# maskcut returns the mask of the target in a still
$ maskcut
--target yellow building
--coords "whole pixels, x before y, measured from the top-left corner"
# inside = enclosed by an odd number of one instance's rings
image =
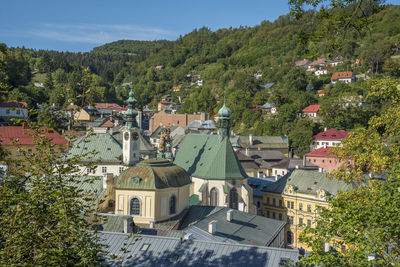
[[[149,227],[152,221],[159,222],[164,221],[176,216],[189,206],[189,194],[191,182],[190,178],[184,169],[177,166],[168,160],[145,160],[126,170],[119,176],[115,184],[115,214],[132,216],[136,225]]]
[[[342,181],[327,178],[324,173],[313,171],[296,169],[291,173],[283,177],[263,190],[263,212],[266,217],[280,220],[287,221],[285,233],[285,239],[288,247],[299,248],[307,248],[305,244],[299,241],[299,234],[307,227],[315,227],[315,218],[317,218],[322,207],[328,207],[327,197],[337,195],[338,191],[346,191],[352,188],[352,186]]]

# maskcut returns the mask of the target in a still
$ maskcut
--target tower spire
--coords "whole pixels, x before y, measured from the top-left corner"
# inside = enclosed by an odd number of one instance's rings
[[[226,107],[226,102],[225,93],[225,89],[224,91],[224,104],[222,108],[218,111],[218,133],[220,136],[220,140],[221,140],[225,137],[229,137],[230,125],[230,117],[231,113],[230,109]]]
[[[136,117],[138,114],[138,113],[135,108],[135,104],[137,101],[134,97],[134,93],[132,88],[131,88],[129,93],[129,97],[126,101],[128,104],[128,108],[125,112],[126,120],[125,128],[129,130],[130,129],[137,128],[137,124]]]

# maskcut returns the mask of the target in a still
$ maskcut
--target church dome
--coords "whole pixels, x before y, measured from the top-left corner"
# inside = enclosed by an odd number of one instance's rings
[[[173,187],[180,187],[191,183],[191,179],[184,169],[174,164],[168,160],[145,160],[130,168],[121,173],[115,185],[116,189],[147,189],[151,190],[168,188]]]
[[[218,112],[219,117],[228,117],[232,114],[231,113],[230,109],[226,107],[225,102],[223,106]]]

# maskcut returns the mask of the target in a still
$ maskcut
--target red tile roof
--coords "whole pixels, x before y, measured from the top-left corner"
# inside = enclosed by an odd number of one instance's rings
[[[96,107],[96,108],[101,109],[106,109],[119,110],[123,108],[119,105],[115,103],[95,103]]]
[[[317,149],[306,154],[304,155],[307,157],[311,156],[316,157],[336,157],[335,155],[331,154],[329,154],[329,150],[333,147],[326,147],[328,148],[323,147],[318,149]]]
[[[27,108],[27,106],[28,106],[26,102],[19,102],[14,101],[10,102],[0,103],[0,107],[17,108]]]
[[[347,138],[348,138],[348,133],[344,130],[337,130],[334,128],[332,128],[328,130],[317,134],[318,135],[313,136],[313,139],[316,140],[341,140]]]
[[[0,137],[1,145],[12,145],[15,140],[19,140],[17,144],[26,145],[31,145],[35,144],[34,142],[34,138],[28,134],[33,131],[22,126],[0,126]],[[46,138],[51,139],[52,143],[58,145],[67,144],[67,139],[54,130],[43,127],[41,131],[45,134]]]
[[[182,86],[180,85],[178,86],[173,86],[173,91],[180,91],[182,88]]]
[[[320,105],[309,105],[309,106],[303,109],[302,112],[305,113],[317,113],[319,111],[320,107]]]
[[[351,78],[353,76],[353,72],[336,72],[332,75],[331,80],[346,79]]]

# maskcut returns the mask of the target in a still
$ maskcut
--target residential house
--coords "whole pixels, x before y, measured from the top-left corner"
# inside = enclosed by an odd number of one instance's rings
[[[315,70],[319,68],[319,67],[323,67],[327,64],[328,60],[325,58],[319,58],[315,60],[308,64],[308,70]]]
[[[36,145],[35,141],[37,138],[34,130],[24,126],[0,126],[0,143],[2,147],[10,153],[8,157],[12,159],[22,159],[23,155],[20,150],[25,150],[28,154],[36,152]],[[42,134],[48,139],[55,145],[54,150],[56,154],[62,153],[68,149],[69,142],[66,138],[54,130],[49,128],[44,127],[40,129],[40,134]]]
[[[328,146],[336,146],[341,144],[341,140],[347,138],[348,138],[348,133],[344,130],[337,130],[334,128],[329,129],[325,128],[324,132],[318,133],[319,134],[313,136],[313,140],[311,144],[310,145],[310,150],[313,151],[313,150]]]
[[[79,108],[75,106],[76,108],[73,106],[70,107],[75,110],[74,113],[74,119],[79,122],[88,122],[93,121],[98,118],[99,118],[101,114],[100,113],[96,108],[88,107],[83,108]]]
[[[248,148],[249,151],[260,150],[275,150],[279,151],[285,155],[288,156],[289,151],[288,140],[287,136],[254,136],[251,134],[248,136],[231,136],[230,139],[231,143],[235,150]]]
[[[101,115],[106,115],[110,116],[114,114],[115,113],[121,113],[121,111],[125,110],[124,108],[119,105],[115,103],[95,103],[94,107],[98,110]]]
[[[14,101],[10,102],[0,103],[0,119],[7,120],[12,119],[10,118],[20,119],[24,119],[28,118],[28,106],[26,102],[19,102]]]
[[[240,151],[236,151],[236,155],[246,173],[249,177],[258,177],[259,173],[259,166],[255,161],[255,159],[250,157],[246,155]]]
[[[285,237],[287,245],[293,248],[307,248],[305,244],[300,242],[299,236],[306,226],[310,227],[314,227],[322,207],[330,207],[326,197],[336,196],[339,191],[345,191],[350,190],[353,186],[342,181],[327,178],[324,173],[315,171],[301,170],[297,169],[277,181],[263,189],[263,198],[264,212],[265,216],[269,218],[282,220],[287,222]]]
[[[310,105],[303,109],[302,112],[302,116],[306,118],[312,119],[314,120],[319,118],[319,115],[320,105],[316,104],[318,105]]]
[[[322,67],[318,69],[314,72],[314,75],[318,77],[322,75],[327,75],[328,73],[329,72],[334,70],[334,68],[330,67]]]
[[[331,83],[334,84],[337,82],[350,83],[352,83],[356,81],[355,75],[351,72],[347,71],[348,72],[335,72],[331,77]]]
[[[295,66],[298,67],[308,67],[311,62],[312,61],[310,61],[306,59],[302,59],[304,60],[297,61],[295,62]]]
[[[155,68],[155,69],[160,70],[165,68],[164,65],[157,65]]]
[[[158,104],[158,111],[162,111],[167,109],[172,103],[166,100],[167,99],[162,99]]]
[[[249,186],[253,189],[253,203],[256,205],[257,209],[257,215],[259,215],[264,216],[263,211],[264,213],[263,206],[263,194],[262,190],[276,181],[274,178],[260,178],[250,177],[249,176],[248,181]]]
[[[151,134],[160,126],[167,127],[176,126],[185,127],[191,122],[194,120],[203,120],[203,121],[208,119],[208,114],[206,113],[188,114],[170,114],[163,112],[165,111],[160,111],[152,116],[150,119],[150,125],[149,130]]]
[[[321,97],[325,96],[328,92],[328,90],[326,89],[321,89],[323,90],[318,90],[317,94],[318,94],[319,97]]]
[[[277,109],[274,103],[267,103],[269,102],[266,103],[261,107],[263,111],[264,111],[269,114],[273,114],[277,113]]]
[[[336,156],[331,153],[329,153],[332,147],[328,147],[326,146],[317,149],[305,154],[304,157],[304,164],[312,164],[318,166],[322,172],[329,172],[333,170],[337,170],[342,164],[340,163],[336,157]]]
[[[175,92],[179,92],[182,88],[182,86],[180,85],[178,86],[173,86],[173,91]]]

